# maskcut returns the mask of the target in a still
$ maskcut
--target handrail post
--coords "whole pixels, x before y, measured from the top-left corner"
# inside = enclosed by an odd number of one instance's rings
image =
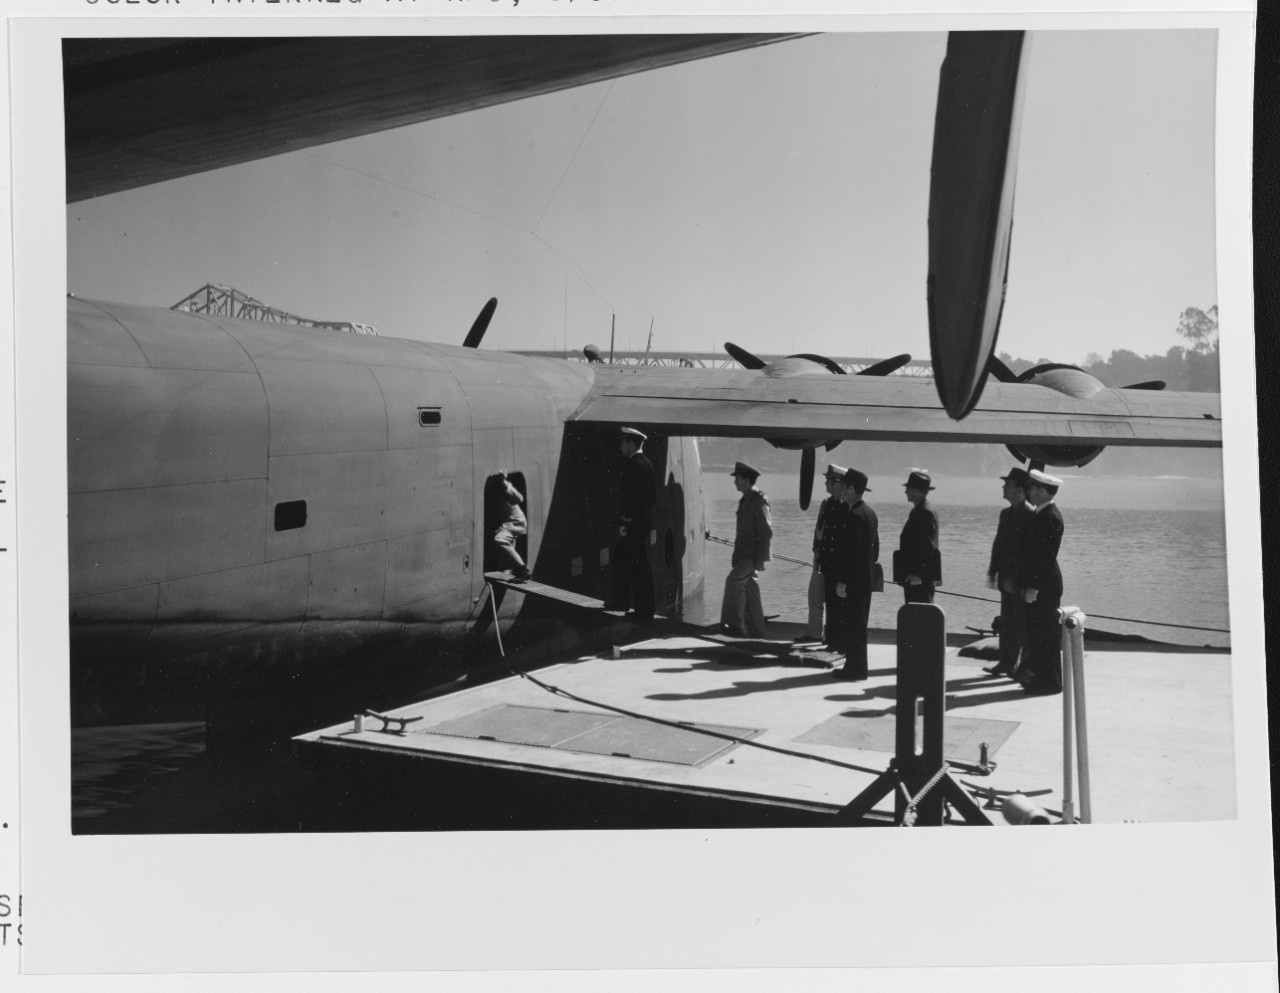
[[[1074,695],[1075,727],[1081,819],[1083,823],[1091,823],[1091,806],[1084,671],[1084,655],[1083,638],[1086,615],[1077,608],[1067,624],[1072,651],[1072,678]]]
[[[1061,629],[1060,637],[1063,693],[1063,789],[1062,824],[1075,824],[1073,773],[1074,769],[1073,740],[1073,725],[1074,701],[1070,641],[1067,625],[1073,608],[1063,608],[1058,611],[1058,618]]]

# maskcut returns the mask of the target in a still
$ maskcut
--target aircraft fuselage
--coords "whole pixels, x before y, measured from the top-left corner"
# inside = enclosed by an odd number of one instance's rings
[[[529,529],[525,552],[539,581],[604,598],[615,531],[620,460],[615,434],[564,425],[593,382],[587,365],[435,344],[70,299],[68,320],[68,469],[72,710],[74,723],[188,719],[227,687],[264,682],[280,688],[329,670],[348,680],[376,680],[378,664],[408,666],[426,683],[464,671],[476,654],[493,652],[491,607],[481,603],[494,478],[508,472],[525,494]],[[647,448],[660,475],[650,550],[660,609],[672,610],[702,586],[703,513],[697,448],[692,439],[653,438]],[[499,604],[499,631],[529,629],[553,646],[564,629],[510,595]]]

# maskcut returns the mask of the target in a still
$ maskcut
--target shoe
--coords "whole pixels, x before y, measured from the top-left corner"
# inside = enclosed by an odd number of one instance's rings
[[[1063,693],[1062,689],[1051,684],[1041,684],[1031,681],[1023,684],[1022,689],[1030,695],[1055,695]]]
[[[852,682],[859,681],[863,681],[869,678],[865,675],[860,675],[846,671],[842,668],[831,670],[831,678],[838,681],[848,681]]]
[[[654,619],[654,614],[640,614],[635,611],[630,611],[625,615],[625,619],[631,621],[638,623],[651,623]]]
[[[748,636],[746,632],[740,628],[729,625],[722,625],[722,633],[727,636],[737,638],[747,638]]]
[[[804,643],[811,644],[821,644],[823,640],[819,637],[812,637],[804,634],[793,637],[793,643],[800,644]]]
[[[531,577],[531,572],[526,568],[513,570],[510,582],[516,583],[523,583],[528,581]]]
[[[630,610],[630,603],[623,601],[607,600],[602,603],[602,609],[606,611],[618,611],[625,612]]]
[[[990,667],[984,667],[982,671],[994,676],[1007,676],[1014,679],[1014,669],[1000,664]]]

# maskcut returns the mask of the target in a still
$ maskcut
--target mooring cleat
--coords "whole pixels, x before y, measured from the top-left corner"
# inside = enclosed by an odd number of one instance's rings
[[[372,729],[381,732],[396,734],[403,734],[407,725],[422,719],[422,715],[410,717],[399,717],[383,714],[366,709],[363,715],[381,720],[383,724],[381,728]]]

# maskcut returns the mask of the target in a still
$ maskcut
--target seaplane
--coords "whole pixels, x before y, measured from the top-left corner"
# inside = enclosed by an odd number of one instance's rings
[[[660,612],[673,612],[703,585],[705,526],[697,436],[760,438],[803,452],[802,502],[811,491],[815,450],[846,441],[992,442],[1049,465],[1081,465],[1109,446],[1221,446],[1218,396],[1107,387],[1074,367],[1046,366],[1014,378],[993,359],[1011,248],[1018,141],[1029,41],[1023,32],[956,32],[950,36],[939,82],[929,219],[929,312],[933,379],[856,374],[811,353],[765,362],[738,348],[741,370],[624,367],[524,356],[482,348],[494,307],[486,304],[470,331],[446,329],[434,343],[67,297],[71,705],[74,725],[189,719],[247,698],[310,698],[322,686],[384,684],[397,671],[442,684],[464,672],[496,633],[532,653],[562,651],[578,636],[562,621],[510,596],[485,616],[486,535],[492,530],[494,481],[509,478],[524,496],[529,526],[522,551],[539,583],[593,598],[607,594],[618,496],[617,431],[626,424],[644,430],[657,474],[656,508],[648,543]],[[606,35],[565,37],[405,38],[68,39],[63,43],[69,203],[203,170],[624,74],[790,39],[783,35]]]

